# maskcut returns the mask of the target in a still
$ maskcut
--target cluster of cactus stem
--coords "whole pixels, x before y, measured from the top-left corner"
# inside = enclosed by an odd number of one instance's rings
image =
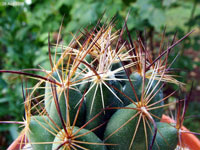
[[[185,104],[185,100],[176,101],[168,104],[166,100],[176,92],[166,95],[163,94],[163,87],[169,83],[183,86],[183,84],[176,80],[170,72],[170,68],[171,64],[168,63],[168,56],[173,47],[189,35],[190,33],[178,41],[175,41],[175,35],[171,45],[164,51],[164,33],[163,35],[157,57],[153,58],[151,53],[145,43],[139,37],[135,41],[131,38],[125,21],[123,28],[120,30],[114,30],[114,23],[111,21],[108,26],[104,24],[100,26],[100,22],[90,31],[86,30],[77,36],[73,35],[73,39],[67,47],[59,43],[59,37],[57,42],[54,46],[54,55],[52,55],[52,46],[49,39],[49,59],[51,68],[40,69],[46,75],[42,76],[20,71],[0,71],[2,72],[15,73],[25,75],[40,81],[34,87],[23,90],[25,111],[24,128],[21,133],[22,137],[20,149],[23,149],[24,143],[29,143],[33,150],[57,150],[61,149],[72,150],[85,149],[96,150],[155,150],[160,149],[164,150],[175,149],[180,141],[180,129],[183,119],[179,123],[172,124],[160,122],[164,109],[173,104]],[[184,117],[179,111],[179,117]],[[130,37],[126,39],[124,35]]]

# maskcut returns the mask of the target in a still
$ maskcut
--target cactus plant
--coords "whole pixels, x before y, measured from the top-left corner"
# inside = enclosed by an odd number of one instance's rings
[[[40,80],[33,88],[26,88],[26,94],[23,89],[25,112],[25,121],[20,123],[26,126],[21,134],[23,138],[29,138],[26,140],[21,140],[31,144],[32,149],[36,150],[75,149],[98,149],[102,150],[143,149],[175,149],[178,143],[179,127],[174,125],[160,122],[161,117],[164,112],[163,108],[172,104],[165,101],[175,92],[164,97],[162,89],[165,84],[172,83],[185,86],[175,79],[169,72],[170,65],[168,63],[167,59],[171,49],[190,34],[190,32],[184,37],[176,42],[173,40],[172,45],[164,51],[160,48],[159,55],[153,59],[139,37],[134,43],[129,35],[129,41],[122,38],[125,31],[130,35],[125,21],[123,29],[113,32],[114,25],[111,21],[106,27],[105,23],[99,30],[99,22],[95,28],[74,38],[68,46],[59,45],[59,42],[55,46],[55,53],[54,57],[51,56],[50,41],[49,42],[49,59],[51,68],[41,70],[46,74],[44,76],[36,75],[25,72],[2,70],[0,72],[20,74]],[[4,121],[6,122],[1,121],[1,123],[13,123]],[[40,93],[40,95],[36,97],[36,93]],[[60,54],[57,50],[61,48]],[[164,47],[162,42],[160,47]]]

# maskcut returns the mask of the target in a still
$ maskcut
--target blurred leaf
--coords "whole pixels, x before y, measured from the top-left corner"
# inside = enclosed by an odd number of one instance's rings
[[[74,31],[78,28],[80,28],[80,25],[79,27],[78,22],[74,21],[70,21],[67,26],[67,31],[71,31],[69,32]]]
[[[177,0],[163,0],[163,5],[167,7],[168,7],[177,2]]]
[[[7,84],[1,77],[0,75],[0,89],[6,88],[7,86]]]
[[[99,2],[90,4],[83,2],[78,2],[80,3],[75,3],[75,4],[71,11],[70,12],[71,15],[74,21],[75,20],[79,23],[79,27],[81,25],[87,25],[91,23],[93,23],[98,19],[98,15],[97,15],[96,11],[98,8],[99,3],[97,3]]]
[[[151,2],[151,0],[140,0],[136,2],[136,6],[139,8],[139,13],[140,17],[144,20],[144,19],[148,19],[152,14],[152,12],[153,12],[155,7],[154,6]]]
[[[25,37],[29,28],[28,27],[25,27],[21,28],[21,29],[17,31],[16,38],[16,39],[21,40],[23,40]]]
[[[158,30],[165,26],[165,15],[163,10],[159,9],[154,9],[154,10],[148,19],[150,24],[156,29]]]
[[[3,103],[8,102],[8,99],[6,98],[0,98],[0,104]]]

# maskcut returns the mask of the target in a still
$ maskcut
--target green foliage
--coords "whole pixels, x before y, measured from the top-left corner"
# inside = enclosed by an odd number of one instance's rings
[[[177,131],[172,125],[165,123],[159,122],[158,124],[157,122],[157,127],[159,131],[157,136],[156,137],[156,143],[158,143],[154,145],[152,149],[155,150],[159,150],[161,146],[163,150],[174,149],[176,148],[178,140],[177,142],[178,137],[177,132]]]

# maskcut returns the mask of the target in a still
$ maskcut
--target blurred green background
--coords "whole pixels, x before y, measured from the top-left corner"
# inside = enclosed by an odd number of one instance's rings
[[[81,30],[86,27],[89,28],[95,25],[104,12],[103,20],[109,19],[116,15],[117,19],[116,25],[116,29],[120,29],[129,10],[130,14],[127,24],[133,37],[138,33],[143,36],[145,29],[147,42],[150,49],[156,49],[159,45],[165,25],[166,29],[167,42],[171,42],[170,41],[177,30],[177,39],[179,39],[191,30],[196,29],[193,34],[173,49],[173,52],[170,56],[171,62],[178,52],[180,55],[173,65],[173,68],[180,68],[176,73],[181,76],[179,80],[187,83],[185,91],[189,90],[192,81],[194,81],[194,86],[192,100],[189,106],[189,110],[187,113],[188,119],[185,120],[185,125],[193,131],[200,132],[200,101],[199,97],[200,89],[200,0],[87,0],[83,1],[79,0],[25,0],[10,1],[4,0],[0,2],[0,69],[19,70],[26,68],[39,68],[38,65],[48,68],[48,32],[51,32],[51,42],[55,43],[56,39],[63,16],[65,15],[63,25],[62,35],[64,44],[67,44],[72,37],[69,32],[76,33],[79,29]],[[0,74],[0,120],[16,120],[21,121],[24,115],[22,94],[21,89],[21,81],[18,75]],[[17,125],[6,125],[0,124],[0,144],[3,150],[17,137],[19,129]],[[173,87],[166,90],[168,91],[173,90]],[[29,81],[30,85],[34,83]]]

